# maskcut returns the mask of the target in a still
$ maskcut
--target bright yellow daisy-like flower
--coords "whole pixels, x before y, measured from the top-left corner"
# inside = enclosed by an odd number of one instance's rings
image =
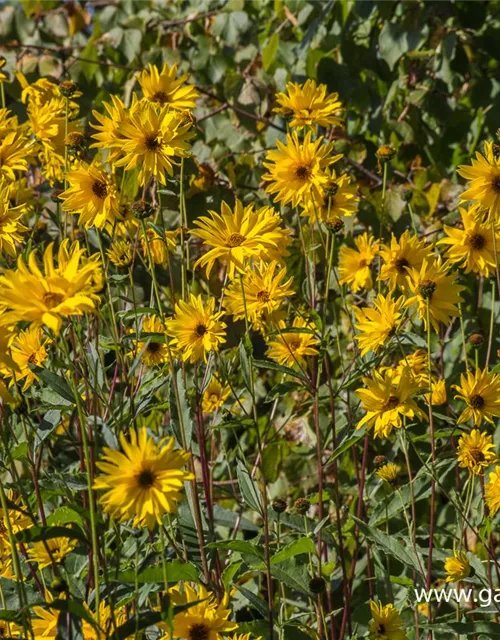
[[[193,221],[199,228],[190,232],[193,236],[201,238],[206,246],[212,248],[198,259],[194,266],[207,266],[207,277],[212,269],[216,260],[220,260],[227,265],[229,278],[234,278],[235,270],[243,272],[248,262],[253,259],[260,259],[267,262],[288,255],[287,247],[290,243],[290,230],[282,228],[280,216],[270,207],[265,207],[255,210],[252,204],[246,206],[239,200],[235,200],[234,213],[228,204],[222,201],[220,214],[214,211],[209,211],[210,218],[204,216]]]
[[[307,199],[303,204],[304,208],[300,215],[309,217],[309,223],[314,224],[318,220],[326,224],[332,223],[341,216],[349,217],[355,214],[358,208],[359,200],[357,185],[351,182],[351,177],[347,175],[336,176],[333,174],[330,182],[325,189],[325,193],[323,199],[317,203],[314,199]]]
[[[37,263],[35,250],[30,253],[27,266],[22,257],[18,258],[17,269],[4,270],[0,277],[0,324],[9,325],[24,321],[47,326],[56,333],[60,331],[63,318],[94,311],[99,298],[95,292],[97,288],[96,284],[102,276],[100,262],[93,258],[84,262],[83,258],[84,252],[76,241],[70,247],[65,239],[58,250],[58,266],[54,265],[53,242],[46,248],[43,256],[44,274],[40,269]]]
[[[470,433],[465,433],[460,437],[457,450],[457,460],[460,467],[468,469],[473,475],[481,475],[485,469],[498,459],[493,450],[494,446],[491,436],[474,428]]]
[[[431,324],[438,333],[440,323],[447,325],[453,317],[459,317],[458,304],[463,301],[459,293],[465,288],[455,283],[455,276],[448,274],[448,263],[442,263],[440,256],[433,259],[424,261],[420,270],[413,268],[408,270],[408,286],[412,294],[406,301],[405,306],[416,306],[419,315],[427,329],[427,310]]]
[[[266,353],[267,357],[275,361],[279,364],[295,369],[306,366],[306,357],[311,356],[318,355],[318,348],[320,342],[317,336],[317,329],[313,323],[300,316],[296,316],[293,321],[291,327],[287,327],[284,321],[279,322],[278,333],[268,340],[268,348]]]
[[[90,165],[83,164],[67,173],[69,187],[58,196],[63,202],[62,206],[63,210],[79,214],[78,224],[82,225],[86,228],[95,227],[102,230],[107,224],[112,224],[121,217],[119,210],[119,194],[113,177],[102,167],[96,164]]]
[[[372,618],[369,624],[369,636],[370,640],[408,640],[399,611],[391,604],[384,605],[371,601],[370,607]]]
[[[488,508],[490,517],[493,517],[500,508],[500,466],[496,466],[493,472],[489,473],[489,480],[485,487],[485,503]]]
[[[10,181],[15,181],[16,177],[15,171],[26,172],[28,167],[27,157],[29,145],[27,139],[20,133],[16,131],[12,131],[7,133],[4,137],[0,139],[0,175]]]
[[[401,309],[404,303],[404,299],[401,295],[397,300],[393,300],[391,296],[386,297],[379,293],[374,301],[374,307],[354,308],[356,319],[356,328],[360,333],[356,334],[355,338],[358,342],[361,349],[361,355],[363,356],[370,351],[375,352],[386,343],[389,338],[397,331],[402,316]]]
[[[20,499],[15,499],[12,490],[7,491],[7,498],[10,503],[14,503],[17,508],[10,508],[11,505],[8,506],[8,514],[6,514],[0,506],[0,550],[3,543],[8,542],[7,516],[8,518],[14,535],[32,526],[32,522],[22,505]]]
[[[229,396],[231,392],[231,389],[228,384],[223,386],[217,377],[213,376],[210,381],[203,394],[202,401],[202,408],[203,412],[209,414],[214,413],[222,407],[225,401]]]
[[[48,341],[44,337],[43,333],[40,327],[33,326],[12,337],[9,347],[9,353],[16,367],[0,366],[0,372],[7,378],[11,378],[11,384],[24,382],[21,391],[25,392],[38,377],[32,369],[33,366],[41,367],[46,360],[48,356],[46,348]]]
[[[132,262],[132,246],[130,242],[125,240],[117,240],[112,242],[109,248],[107,249],[106,254],[112,264],[119,269],[129,267]]]
[[[235,320],[240,320],[246,318],[256,330],[263,330],[265,326],[276,322],[280,319],[279,314],[280,307],[286,298],[295,294],[291,287],[294,277],[287,278],[287,272],[285,267],[280,268],[276,260],[269,263],[261,262],[248,269],[244,275],[230,283],[226,290],[224,304],[227,312],[234,316]]]
[[[130,113],[128,120],[121,124],[120,131],[123,138],[112,144],[120,149],[124,157],[115,162],[115,166],[124,166],[126,172],[139,166],[138,184],[142,186],[155,176],[161,184],[166,185],[165,172],[173,176],[173,166],[179,162],[176,158],[187,157],[190,146],[189,140],[194,134],[190,131],[191,121],[182,114],[169,110],[169,105],[159,108],[153,103],[146,103],[142,108]]]
[[[444,568],[447,576],[446,581],[447,583],[458,582],[466,578],[470,575],[471,569],[469,561],[465,552],[461,551],[453,553],[453,556],[446,558]]]
[[[166,62],[160,71],[156,66],[150,64],[148,69],[144,70],[138,74],[138,81],[142,89],[144,97],[148,100],[163,105],[167,105],[172,109],[180,111],[192,109],[196,106],[195,101],[199,94],[195,87],[185,84],[189,76],[185,74],[177,78],[177,65],[169,66]]]
[[[22,637],[24,631],[23,627],[15,623],[4,620],[0,620],[0,638],[8,639],[13,638]],[[0,80],[1,83],[1,77]]]
[[[229,606],[229,597],[226,593],[220,601],[202,585],[197,586],[196,589],[185,583],[182,590],[177,586],[168,591],[174,605],[180,605],[192,602],[198,602],[185,611],[181,612],[174,616],[173,623],[173,637],[185,639],[222,640],[226,634],[237,629],[238,624],[227,619],[232,615]]]
[[[491,223],[481,221],[481,212],[478,204],[467,209],[459,208],[463,225],[463,229],[456,228],[445,225],[444,230],[447,236],[437,243],[449,245],[445,255],[451,263],[455,263],[464,269],[466,273],[473,272],[487,277],[495,272],[496,267],[495,258],[495,244],[500,250],[500,235],[495,232],[495,241],[494,241]]]
[[[77,540],[69,537],[56,537],[46,540],[33,543],[32,548],[28,549],[28,555],[31,561],[37,563],[40,570],[46,567],[51,566],[53,561],[58,564],[62,563],[64,559],[77,545]]]
[[[382,244],[380,248],[380,254],[382,262],[379,279],[383,281],[388,281],[391,290],[394,290],[396,286],[403,288],[407,286],[408,270],[413,269],[420,270],[425,259],[430,258],[430,251],[427,245],[415,235],[411,235],[407,229],[398,239],[393,233],[389,245]]]
[[[354,294],[363,289],[369,289],[373,286],[372,275],[370,266],[377,255],[379,250],[378,241],[372,236],[365,232],[354,240],[356,248],[353,248],[343,245],[340,250],[339,261],[339,284],[348,284]]]
[[[236,634],[232,636],[231,640],[253,640],[253,639],[250,633],[246,633],[248,634]],[[263,640],[262,636],[258,636],[260,637],[255,637],[255,640]]]
[[[160,265],[165,265],[168,261],[168,254],[175,252],[179,230],[162,231],[161,236],[156,229],[149,227],[146,231],[151,257],[154,263]],[[143,233],[140,238],[142,251],[144,256],[147,257],[147,249],[146,240]]]
[[[355,392],[362,401],[362,406],[366,413],[364,417],[357,423],[358,430],[365,425],[368,429],[374,426],[374,437],[379,438],[387,438],[394,428],[401,428],[403,424],[402,416],[410,419],[417,418],[423,421],[426,416],[411,397],[421,389],[415,382],[409,370],[404,370],[398,381],[395,383],[391,370],[386,370],[381,373],[374,371],[371,378],[364,376],[363,381],[367,388],[359,388]]]
[[[476,152],[476,158],[471,160],[472,166],[462,165],[457,169],[457,173],[469,181],[468,189],[460,195],[461,200],[474,201],[484,208],[489,210],[489,215],[491,219],[498,220],[500,212],[500,156],[495,150],[494,142],[484,142],[484,153]]]
[[[30,621],[32,627],[35,640],[40,640],[56,638],[60,611],[53,609],[37,606],[32,608],[35,615]],[[46,597],[47,602],[51,602],[53,597],[47,592]]]
[[[341,117],[343,106],[339,99],[338,93],[327,94],[327,87],[323,83],[317,86],[315,80],[309,79],[302,85],[290,82],[286,86],[286,93],[278,93],[275,98],[279,106],[273,110],[285,117],[291,117],[290,127],[300,130],[305,127],[318,125],[323,127],[343,125]]]
[[[95,141],[90,148],[111,149],[109,160],[111,163],[120,155],[121,151],[119,146],[120,142],[123,138],[121,131],[123,124],[128,121],[129,116],[127,111],[123,102],[119,97],[111,95],[112,104],[103,102],[103,105],[108,115],[102,114],[94,110],[92,113],[97,120],[97,124],[91,123],[91,127],[98,132],[91,136]],[[132,112],[137,106],[137,102],[134,102],[131,108]]]
[[[453,385],[458,392],[455,398],[459,398],[467,404],[467,408],[462,412],[458,419],[459,424],[467,421],[472,418],[475,426],[479,426],[483,420],[493,424],[493,417],[500,417],[500,375],[491,373],[486,369],[482,370],[478,368],[474,372],[469,371],[465,374],[461,374],[460,381],[460,385]]]
[[[274,199],[284,205],[289,203],[293,206],[304,204],[311,197],[320,203],[325,198],[325,191],[331,180],[328,168],[342,157],[342,154],[332,155],[333,144],[325,142],[322,136],[313,141],[311,132],[307,133],[303,141],[300,140],[295,130],[292,134],[287,134],[286,144],[278,140],[277,144],[278,149],[269,151],[263,164],[268,169],[269,173],[263,175],[261,179],[271,183],[265,188],[268,193],[275,194]]]
[[[0,255],[3,251],[10,256],[15,258],[16,252],[15,242],[22,242],[22,234],[29,230],[19,221],[24,212],[24,208],[21,206],[12,207],[10,200],[10,188],[6,181],[2,178],[0,181]]]
[[[181,300],[175,305],[175,316],[167,320],[167,334],[172,337],[172,346],[180,352],[184,361],[196,362],[202,360],[207,361],[207,353],[216,352],[226,340],[225,333],[226,324],[220,320],[224,313],[215,311],[215,298],[211,297],[208,301],[204,301],[201,295],[197,296],[190,294],[188,302]]]
[[[181,500],[184,482],[193,478],[192,474],[183,469],[191,455],[183,450],[174,450],[174,438],[164,438],[157,445],[144,426],[140,431],[131,430],[128,439],[122,432],[119,437],[122,451],[118,451],[105,447],[103,458],[96,463],[98,468],[104,474],[96,478],[93,488],[105,491],[100,500],[104,510],[119,521],[134,520],[134,526],[146,526],[152,530],[156,523],[160,524],[163,514],[176,511],[177,503]]]
[[[147,336],[147,334],[160,334],[166,338],[165,325],[160,319],[154,316],[147,316],[142,319],[141,335],[144,334],[143,339],[135,340],[133,348],[129,354],[132,357],[137,357],[140,353],[142,361],[148,366],[151,366],[165,363],[169,361],[169,345],[165,342],[161,342],[155,341],[161,336]]]
[[[400,466],[394,463],[387,463],[381,467],[376,471],[376,475],[388,484],[394,487],[397,483],[401,469]]]
[[[0,85],[8,80],[8,76],[2,71],[1,71],[5,66],[7,61],[6,60],[3,56],[0,56]]]

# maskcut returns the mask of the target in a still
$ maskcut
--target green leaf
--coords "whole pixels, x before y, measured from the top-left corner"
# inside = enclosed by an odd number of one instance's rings
[[[261,496],[256,483],[251,477],[245,465],[239,460],[237,464],[237,468],[236,470],[241,493],[247,506],[261,515],[263,515],[263,509],[261,501]]]
[[[407,34],[402,25],[394,23],[386,22],[385,23],[379,35],[379,52],[381,57],[385,60],[392,71],[399,58],[408,51],[408,45]]]
[[[281,372],[294,377],[308,384],[307,378],[300,372],[292,369],[283,365],[280,365],[272,361],[268,360],[260,361],[262,360],[254,360],[254,365],[258,367]]]
[[[177,441],[178,445],[189,450],[192,440],[193,426],[193,422],[185,388],[181,369],[179,369],[176,374],[178,398],[180,406],[180,415],[172,380],[170,383],[170,394],[171,422],[172,428]]]
[[[35,372],[42,381],[51,389],[64,399],[74,404],[75,404],[75,398],[73,392],[66,381],[60,376],[52,372],[47,369],[36,367]]]
[[[168,581],[171,582],[178,582],[183,580],[197,582],[199,577],[196,567],[190,563],[185,563],[178,560],[174,560],[166,564]],[[163,566],[157,566],[148,568],[138,574],[137,579],[140,584],[155,583],[159,583],[163,584],[164,580],[163,573]],[[128,570],[119,573],[116,578],[112,577],[111,579],[120,582],[133,584],[135,581],[135,570]]]
[[[32,543],[61,537],[75,539],[85,544],[89,544],[84,534],[80,529],[60,526],[34,526],[19,532],[15,536],[17,541]]]
[[[206,545],[206,548],[211,548],[234,551],[240,553],[254,556],[260,559],[264,559],[264,555],[261,550],[249,541],[239,540],[225,540],[221,541],[215,542]]]
[[[275,60],[279,47],[279,33],[275,32],[270,38],[268,42],[262,51],[262,61],[265,72],[269,69]]]
[[[278,551],[271,559],[271,564],[274,565],[282,562],[300,554],[315,554],[315,546],[311,537],[303,537],[290,543]]]
[[[36,433],[36,437],[35,446],[37,446],[45,440],[59,425],[61,421],[61,414],[60,410],[55,409],[51,409],[45,413],[39,426]]]
[[[243,378],[246,387],[249,391],[252,389],[252,385],[251,374],[252,376],[251,368],[244,340],[240,341],[239,349],[241,369]]]
[[[129,63],[133,61],[135,57],[139,54],[141,50],[142,32],[138,29],[131,28],[124,31],[123,37],[121,45],[125,56]]]
[[[451,633],[459,635],[477,635],[484,634],[485,637],[490,638],[500,638],[500,623],[478,621],[476,622],[439,622],[438,624],[426,625],[422,625],[422,629],[443,633]]]

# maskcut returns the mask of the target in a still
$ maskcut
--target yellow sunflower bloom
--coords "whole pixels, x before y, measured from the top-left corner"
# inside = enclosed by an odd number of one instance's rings
[[[466,273],[473,272],[488,277],[494,273],[499,259],[497,255],[497,263],[495,263],[495,244],[500,249],[500,235],[495,232],[495,242],[493,236],[491,224],[481,221],[479,205],[473,205],[469,209],[459,208],[464,229],[455,228],[444,225],[444,231],[447,237],[440,240],[438,244],[449,245],[445,255],[451,263],[458,264]]]
[[[106,254],[110,261],[116,268],[120,269],[129,267],[132,262],[132,246],[130,242],[125,240],[117,240],[112,242],[109,248],[107,249]]]
[[[474,428],[470,433],[463,434],[459,439],[457,451],[457,460],[460,467],[468,469],[473,475],[481,475],[485,468],[491,465],[497,458],[496,454],[490,450],[495,448],[491,436]]]
[[[287,278],[286,267],[279,268],[277,261],[273,261],[268,264],[262,261],[246,271],[244,275],[230,283],[226,290],[224,301],[224,305],[228,313],[234,316],[235,321],[246,318],[256,330],[263,330],[265,326],[279,320],[279,310],[285,299],[295,294],[291,287],[294,277]]]
[[[374,307],[353,308],[356,316],[356,329],[360,332],[354,336],[359,344],[362,356],[371,351],[375,352],[386,343],[389,338],[397,331],[402,315],[401,310],[404,303],[404,299],[401,295],[397,300],[393,300],[391,296],[386,297],[379,293],[374,301]]]
[[[176,511],[177,504],[182,498],[182,490],[185,481],[192,479],[193,475],[183,469],[191,455],[183,450],[174,450],[174,438],[166,438],[156,444],[144,427],[139,431],[131,430],[128,439],[122,432],[119,437],[123,452],[104,447],[102,459],[96,463],[99,470],[104,473],[94,481],[94,489],[106,491],[100,498],[104,511],[120,521],[125,521],[133,518],[134,526],[146,526],[152,530],[156,523],[160,524],[163,514]]]
[[[11,257],[16,257],[16,242],[22,242],[22,234],[29,230],[19,221],[24,212],[23,206],[12,206],[10,200],[10,187],[2,177],[0,180],[0,253],[4,252]]]
[[[500,375],[491,373],[486,369],[477,369],[473,372],[469,371],[465,374],[461,374],[460,381],[460,385],[452,385],[459,393],[454,397],[460,399],[467,404],[467,408],[462,412],[458,419],[459,424],[467,421],[472,418],[475,426],[479,426],[483,420],[493,424],[493,417],[500,417]]]
[[[327,94],[327,87],[323,83],[317,86],[315,80],[309,79],[301,85],[289,81],[286,86],[286,93],[278,93],[275,98],[279,106],[274,109],[276,113],[293,119],[289,122],[290,127],[301,131],[304,127],[318,125],[323,127],[336,126],[344,126],[341,117],[343,106],[339,99],[338,93]]]
[[[421,240],[407,230],[398,238],[392,233],[391,241],[389,245],[382,244],[380,248],[380,254],[382,262],[379,278],[382,281],[388,281],[391,291],[397,286],[403,288],[407,286],[408,270],[413,269],[420,270],[425,259],[430,258],[431,255],[429,247]]]
[[[62,210],[79,214],[78,224],[87,228],[94,227],[101,229],[108,225],[112,225],[117,219],[121,219],[119,208],[119,194],[113,177],[102,167],[96,164],[90,165],[83,164],[73,170],[69,171],[66,177],[69,184],[68,188],[58,195],[62,202]]]
[[[381,467],[376,471],[376,475],[389,485],[394,487],[397,483],[401,469],[400,466],[394,463],[387,463]]]
[[[6,379],[11,378],[11,384],[24,382],[21,391],[25,392],[38,377],[33,370],[31,366],[41,367],[46,360],[48,356],[46,348],[48,340],[44,338],[43,333],[40,327],[33,326],[12,337],[9,346],[9,353],[15,365],[15,369],[4,365],[0,366],[0,371]]]
[[[217,377],[213,376],[210,381],[203,394],[202,401],[202,408],[203,412],[209,414],[214,413],[222,407],[225,401],[229,396],[231,392],[231,388],[227,385],[223,386]]]
[[[0,139],[0,175],[9,181],[16,181],[15,171],[26,172],[28,168],[27,158],[28,154],[29,144],[26,138],[20,133],[16,131],[12,131],[7,133],[4,137]]]
[[[145,98],[150,101],[169,106],[172,110],[182,111],[192,109],[196,106],[195,101],[199,94],[195,87],[185,84],[189,76],[185,74],[176,79],[177,73],[177,65],[170,66],[165,62],[160,72],[156,66],[150,64],[149,67],[138,74],[138,80]]]
[[[420,270],[413,268],[408,270],[408,286],[412,294],[406,301],[405,306],[416,306],[419,315],[427,329],[427,306],[429,310],[429,316],[431,324],[438,333],[440,323],[447,325],[453,317],[459,317],[458,303],[463,302],[460,293],[465,287],[455,284],[455,276],[448,274],[448,264],[441,261],[441,256],[430,260],[425,259]]]
[[[447,583],[458,582],[469,576],[471,571],[470,563],[464,551],[457,551],[453,556],[446,558],[444,568],[447,576],[446,581]]]
[[[168,260],[168,254],[175,252],[177,244],[176,240],[179,233],[179,230],[163,231],[161,236],[156,229],[149,227],[146,231],[151,256],[154,263],[160,265],[165,265]],[[144,256],[147,256],[147,249],[146,240],[143,233],[140,238],[142,251]]]
[[[372,618],[369,624],[369,636],[370,640],[407,640],[407,635],[404,630],[403,623],[401,619],[399,611],[391,604],[384,605],[371,601],[370,607]]]
[[[269,151],[263,164],[268,169],[269,173],[263,175],[262,179],[270,183],[266,188],[267,193],[276,194],[273,199],[284,205],[289,203],[293,206],[303,204],[311,197],[320,203],[325,198],[325,191],[331,180],[328,168],[342,157],[342,154],[332,155],[333,143],[324,142],[322,136],[313,141],[311,132],[307,133],[302,142],[295,131],[292,134],[287,134],[286,144],[277,140],[277,150]]]
[[[339,261],[339,284],[348,284],[354,294],[363,289],[370,289],[373,285],[372,275],[370,267],[379,250],[379,246],[377,240],[366,232],[359,236],[354,241],[356,248],[353,248],[343,245],[340,250]]]
[[[496,466],[493,472],[489,473],[489,480],[485,487],[485,503],[488,508],[490,517],[494,517],[497,512],[500,508],[500,466]]]
[[[128,121],[129,116],[127,111],[123,102],[118,96],[111,95],[111,104],[104,102],[103,105],[108,115],[102,114],[95,110],[91,113],[97,119],[97,124],[90,123],[90,126],[98,132],[91,136],[95,141],[90,148],[111,149],[109,160],[111,162],[115,161],[121,152],[119,145],[123,137],[121,133],[122,126]],[[138,103],[134,102],[131,108],[131,112],[136,108]]]
[[[263,207],[257,210],[251,205],[244,206],[240,200],[235,200],[234,212],[223,200],[220,213],[209,211],[210,218],[204,216],[195,220],[194,224],[200,228],[190,231],[191,235],[202,239],[205,245],[212,248],[197,260],[194,267],[207,266],[207,276],[209,276],[216,260],[222,260],[227,266],[229,278],[234,278],[235,270],[243,272],[251,259],[260,259],[267,262],[288,255],[287,247],[290,243],[290,231],[281,227],[281,217],[270,207]]]
[[[417,417],[420,421],[425,419],[425,415],[415,402],[412,397],[420,388],[415,382],[410,372],[406,368],[396,383],[393,377],[391,371],[387,370],[382,373],[374,371],[371,378],[364,376],[363,381],[367,388],[359,388],[355,392],[361,400],[363,408],[366,412],[365,416],[357,423],[357,430],[365,425],[369,429],[374,426],[374,437],[379,438],[387,438],[395,427],[400,429],[403,425],[402,416],[412,419]]]
[[[303,204],[303,209],[300,216],[309,217],[309,224],[315,224],[318,220],[326,224],[331,224],[338,218],[343,216],[349,217],[355,214],[358,208],[359,200],[357,185],[351,182],[351,177],[347,175],[336,176],[332,171],[332,176],[330,181],[325,189],[325,194],[322,200],[317,203],[313,198],[306,200]]]
[[[172,346],[180,352],[184,361],[196,362],[202,360],[207,361],[207,353],[218,351],[221,345],[226,341],[225,332],[226,324],[220,320],[224,313],[215,311],[215,298],[204,301],[201,295],[197,296],[190,294],[188,302],[180,300],[175,306],[175,317],[167,319],[166,330],[168,335],[172,337]]]
[[[192,122],[182,114],[169,110],[168,105],[158,109],[154,103],[146,103],[142,108],[130,113],[128,118],[120,127],[121,138],[112,145],[119,148],[124,157],[119,160],[115,161],[115,166],[124,166],[125,172],[139,166],[138,184],[142,186],[147,183],[151,177],[156,177],[161,184],[166,185],[165,172],[173,176],[173,166],[180,163],[174,158],[187,157],[190,146],[189,140],[194,134],[189,131]]]
[[[489,210],[489,216],[494,220],[498,220],[500,212],[500,156],[495,151],[494,142],[485,142],[483,154],[476,152],[476,158],[471,160],[472,166],[462,165],[457,169],[457,173],[469,181],[468,189],[460,195],[462,200],[471,201],[475,201],[482,207]]]
[[[238,624],[227,619],[232,615],[229,606],[229,597],[226,593],[220,601],[201,584],[195,589],[188,584],[184,584],[182,593],[179,586],[168,591],[174,605],[178,605],[201,601],[186,610],[174,616],[173,625],[173,637],[185,639],[222,640],[226,634],[237,629]]]
[[[268,348],[266,353],[267,357],[275,361],[279,364],[296,369],[300,366],[303,367],[306,365],[306,357],[311,356],[318,355],[317,347],[319,346],[320,342],[316,334],[316,328],[313,323],[300,316],[296,316],[290,328],[286,326],[284,321],[279,322],[278,333],[268,340]]]
[[[141,334],[146,334],[143,339],[134,340],[134,344],[133,348],[128,355],[135,358],[141,353],[141,360],[148,366],[152,366],[169,362],[169,346],[164,342],[158,342],[154,340],[158,337],[152,336],[147,337],[147,334],[160,334],[166,338],[165,325],[160,319],[154,316],[145,316],[142,320]]]
[[[66,537],[56,537],[44,541],[34,542],[32,548],[28,549],[28,556],[31,561],[37,563],[40,570],[44,568],[52,565],[52,560],[59,565],[64,559],[77,545],[77,540]]]
[[[56,333],[61,330],[62,318],[94,311],[98,300],[96,283],[102,276],[100,262],[93,258],[83,263],[84,250],[76,242],[69,246],[66,239],[61,245],[58,252],[58,267],[54,263],[54,245],[50,244],[45,250],[43,260],[45,274],[41,271],[37,263],[35,250],[30,253],[27,266],[22,257],[18,258],[17,269],[4,270],[0,277],[0,325],[8,325],[23,321],[46,325]]]

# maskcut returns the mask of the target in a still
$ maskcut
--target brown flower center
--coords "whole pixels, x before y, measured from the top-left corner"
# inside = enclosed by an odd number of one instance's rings
[[[492,188],[495,192],[500,194],[500,175],[498,175],[493,178],[491,185]]]
[[[290,350],[293,352],[295,352],[300,348],[301,344],[300,340],[297,339],[292,341],[289,344]]]
[[[301,165],[296,168],[295,173],[296,177],[302,180],[308,180],[311,175],[311,169],[309,165]]]
[[[365,268],[367,265],[367,260],[363,258],[364,259],[359,260],[358,266],[361,270],[361,268]]]
[[[229,237],[227,241],[227,245],[231,248],[240,246],[245,240],[245,237],[238,233],[234,233],[229,236]]]
[[[408,261],[405,257],[401,257],[401,258],[396,259],[394,264],[397,271],[401,274],[406,274],[406,267],[409,267],[410,265]]]
[[[400,403],[399,397],[391,395],[388,399],[388,400],[385,406],[384,405],[384,410],[391,410],[396,408]]]
[[[271,297],[268,291],[264,290],[257,292],[257,300],[262,303],[267,303],[270,301]]]
[[[158,91],[151,97],[152,101],[159,102],[160,104],[164,104],[168,102],[168,98],[167,94],[163,91]]]
[[[206,325],[200,324],[196,327],[195,332],[198,337],[202,337],[207,331]]]
[[[151,353],[157,353],[160,349],[160,343],[154,342],[150,342],[147,348],[147,350]]]
[[[148,488],[154,485],[155,480],[155,476],[154,472],[148,469],[144,469],[138,474],[137,479],[138,484],[142,488]]]
[[[421,296],[429,301],[431,299],[436,289],[436,283],[431,280],[427,279],[419,285],[418,290]]]
[[[472,448],[470,451],[470,455],[476,463],[482,462],[485,460],[485,456],[482,450],[476,448]]]
[[[470,397],[470,405],[473,409],[477,409],[478,410],[482,408],[484,406],[485,402],[483,398],[480,394],[476,394]]]
[[[482,234],[478,233],[473,233],[469,238],[469,243],[471,248],[475,250],[479,250],[483,249],[486,243],[486,239],[485,238]]]
[[[377,628],[377,632],[381,634],[385,634],[386,631],[385,626],[385,625],[381,623],[379,623]]]
[[[55,307],[59,305],[64,299],[64,297],[61,293],[48,291],[43,295],[42,300],[46,307],[50,309]]]
[[[96,180],[92,185],[92,190],[95,195],[99,198],[101,199],[105,199],[108,193],[108,191],[107,186],[105,182],[100,180]]]
[[[210,629],[206,625],[202,624],[196,624],[191,627],[189,634],[189,640],[208,640],[210,632]]]
[[[147,150],[150,151],[156,151],[160,145],[160,143],[157,139],[157,135],[148,135],[145,139],[144,144]]]

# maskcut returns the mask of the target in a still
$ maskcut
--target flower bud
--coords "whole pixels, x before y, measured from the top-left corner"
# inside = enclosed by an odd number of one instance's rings
[[[68,98],[74,95],[78,88],[75,82],[69,80],[65,80],[60,82],[59,87],[60,91],[63,96]]]
[[[300,498],[295,501],[294,506],[294,507],[296,511],[299,515],[305,515],[308,511],[311,505],[310,500],[307,498]]]
[[[383,163],[389,162],[395,155],[396,151],[392,146],[388,145],[383,145],[377,149],[376,154],[377,157],[380,162]]]
[[[285,512],[287,508],[287,503],[285,499],[281,498],[276,498],[272,503],[272,507],[273,511],[279,514]]]

